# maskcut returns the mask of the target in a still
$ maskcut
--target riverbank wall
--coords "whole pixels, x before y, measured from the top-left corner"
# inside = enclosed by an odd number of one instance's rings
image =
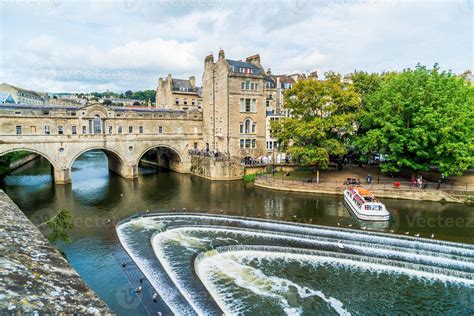
[[[234,159],[220,158],[201,156],[192,156],[191,161],[191,169],[190,167],[191,174],[210,180],[237,180],[242,179],[244,171],[242,164],[238,160]]]
[[[29,155],[24,157],[10,163],[9,167],[10,169],[10,171],[12,171],[34,160],[40,157],[40,155],[36,154],[31,154]]]
[[[0,189],[0,310],[0,314],[5,315],[28,314],[78,314],[82,315],[113,314],[107,306],[87,285],[84,281],[59,252],[42,234],[37,227],[33,224],[4,192]]]
[[[450,192],[442,190],[413,188],[409,189],[372,185],[368,187],[376,197],[383,198],[401,199],[423,201],[463,203],[470,201],[474,196],[474,191],[468,192],[463,190],[463,194],[453,194]],[[318,184],[314,183],[305,183],[302,181],[280,180],[274,179],[271,177],[258,177],[255,181],[254,186],[262,188],[283,191],[294,192],[320,194],[342,195],[345,188],[345,185],[337,185],[329,183],[322,183]]]

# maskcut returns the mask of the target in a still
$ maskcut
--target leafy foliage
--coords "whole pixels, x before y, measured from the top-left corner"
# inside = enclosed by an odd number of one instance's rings
[[[321,168],[327,168],[329,161],[329,156],[341,156],[347,152],[346,143],[347,139],[355,130],[355,124],[356,114],[360,107],[360,101],[359,96],[352,85],[347,85],[343,83],[339,74],[332,72],[325,73],[326,80],[322,81],[314,79],[303,80],[296,83],[285,95],[285,108],[290,110],[292,117],[280,119],[272,124],[273,135],[277,138],[282,149],[291,154],[293,159],[304,165],[317,165]]]
[[[445,175],[460,175],[468,168],[474,165],[474,147],[473,143],[474,135],[474,90],[470,83],[450,72],[440,71],[438,64],[431,69],[418,65],[414,70],[408,69],[400,73],[386,76],[374,85],[367,85],[367,75],[360,75],[353,78],[354,84],[363,94],[363,108],[359,115],[360,133],[355,142],[357,148],[363,155],[368,156],[378,153],[389,156],[389,161],[384,162],[381,166],[383,171],[397,172],[403,169],[409,169],[414,171],[423,170],[427,171],[433,165],[437,165]]]
[[[150,100],[150,102],[154,103],[155,101],[156,95],[156,91],[154,90],[137,91],[133,92],[129,90],[124,93],[117,93],[108,91],[103,93],[95,92],[91,93],[94,97],[98,99],[104,97],[112,98],[127,99],[131,99],[147,101]]]
[[[42,226],[46,224],[50,228],[51,232],[47,238],[54,244],[58,241],[62,241],[67,243],[71,242],[70,238],[66,230],[73,228],[72,217],[70,213],[67,209],[62,209],[52,218],[48,221],[44,223],[39,225],[38,227]]]

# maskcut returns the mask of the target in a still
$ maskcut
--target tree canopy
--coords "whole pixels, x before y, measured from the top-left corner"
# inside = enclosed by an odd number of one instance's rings
[[[375,74],[368,81],[368,75],[359,74],[353,77],[354,84],[362,94],[363,106],[358,119],[360,132],[355,141],[356,148],[364,155],[383,154],[389,159],[381,165],[382,171],[397,172],[404,169],[409,169],[414,171],[427,170],[435,164],[446,175],[461,175],[465,170],[474,165],[474,90],[470,82],[449,72],[443,71],[436,64],[431,70],[419,65],[414,69],[407,69],[400,73],[376,78]]]
[[[286,150],[295,160],[304,165],[317,165],[321,168],[327,168],[330,156],[338,156],[343,155],[347,152],[346,143],[347,138],[354,132],[356,115],[360,107],[360,99],[353,86],[344,84],[341,79],[341,75],[331,72],[325,74],[327,80],[308,79],[297,82],[285,95],[285,108],[291,112],[292,117],[280,119],[272,124],[272,133],[278,139],[281,149]]]

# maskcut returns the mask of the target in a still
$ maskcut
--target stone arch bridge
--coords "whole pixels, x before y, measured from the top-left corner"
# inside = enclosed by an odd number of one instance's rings
[[[21,105],[0,105],[0,156],[14,151],[28,151],[41,155],[50,162],[54,171],[54,180],[56,184],[66,184],[71,182],[71,168],[75,160],[85,152],[98,149],[103,150],[108,157],[109,169],[126,178],[134,178],[138,176],[138,166],[143,155],[152,149],[156,149],[156,161],[159,165],[181,173],[190,173],[191,167],[190,148],[202,148],[202,114],[197,111],[185,111],[148,108],[140,108],[106,107],[100,104],[92,104],[81,107],[45,107]]]

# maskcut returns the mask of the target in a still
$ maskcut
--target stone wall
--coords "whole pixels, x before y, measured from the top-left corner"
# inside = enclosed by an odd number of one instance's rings
[[[192,156],[191,161],[191,165],[190,169],[192,174],[198,176],[211,180],[235,180],[242,179],[244,170],[243,166],[239,162],[232,160],[221,160],[210,157],[196,156]]]
[[[107,306],[86,284],[83,280],[61,255],[58,251],[41,233],[4,192],[0,190],[0,314],[79,314],[83,315],[94,314],[112,314]]]
[[[454,195],[442,190],[428,189],[422,190],[416,189],[385,188],[372,186],[370,190],[377,198],[387,198],[425,201],[463,203],[473,197],[473,192],[466,192],[465,195]],[[282,180],[276,180],[269,177],[260,177],[255,180],[255,186],[258,187],[283,191],[307,193],[314,193],[327,194],[342,195],[345,188],[345,185],[334,185],[310,183],[306,183],[302,181]]]
[[[31,154],[27,156],[12,162],[11,162],[9,166],[10,170],[13,170],[18,168],[24,165],[29,162],[34,160],[40,156],[36,154]]]

